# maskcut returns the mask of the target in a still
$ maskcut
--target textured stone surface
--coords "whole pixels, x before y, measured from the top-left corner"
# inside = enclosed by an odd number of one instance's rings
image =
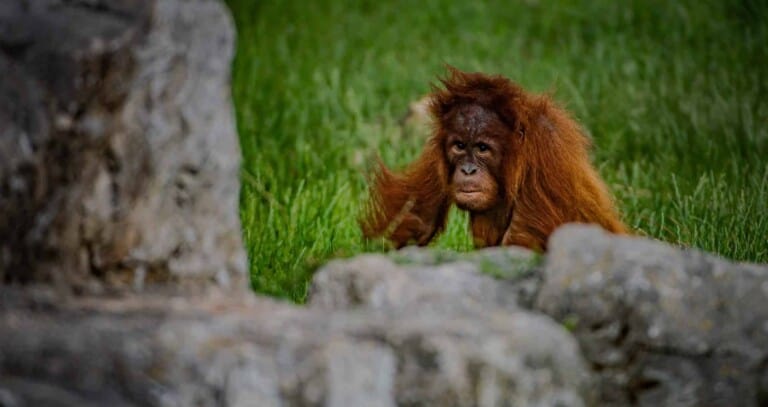
[[[517,248],[499,248],[463,254],[410,248],[387,256],[367,255],[344,261],[334,261],[322,268],[315,277],[310,305],[324,309],[366,307],[410,310],[416,307],[433,307],[435,297],[450,297],[459,302],[514,310],[517,306],[549,314],[573,332],[596,378],[599,403],[607,405],[665,405],[760,406],[768,402],[768,266],[734,263],[696,250],[684,249],[642,238],[612,236],[592,227],[569,225],[559,230],[552,238],[542,266],[533,254]],[[491,279],[488,275],[500,277],[502,281]]]
[[[223,4],[213,0],[32,0],[6,0],[0,3],[0,136],[0,279],[9,282],[47,281],[80,288],[97,288],[104,285],[142,286],[144,282],[176,280],[210,280],[242,287],[245,268],[237,211],[239,155],[229,94],[229,75],[234,39],[232,24]]]
[[[556,405],[658,405],[757,406],[766,404],[768,329],[768,267],[733,263],[693,250],[684,250],[642,238],[609,236],[597,228],[568,226],[554,234],[542,266],[532,253],[515,249],[494,249],[461,254],[412,249],[387,255],[369,255],[328,263],[315,277],[309,307],[303,308],[247,295],[208,290],[199,295],[173,295],[164,290],[110,297],[61,298],[51,289],[2,289],[0,296],[0,401],[71,399],[73,404],[206,405],[247,405],[254,399],[265,405]]]
[[[732,263],[696,250],[684,250],[647,239],[611,236],[596,228],[567,226],[553,234],[544,270],[543,284],[535,307],[572,327],[585,355],[599,376],[603,401],[615,404],[658,405],[756,406],[768,403],[768,266]]]
[[[435,298],[447,297],[456,302],[473,302],[513,309],[518,302],[529,302],[533,294],[527,281],[534,278],[533,270],[540,260],[533,252],[519,248],[493,248],[467,253],[444,252],[412,248],[407,248],[389,255],[363,255],[350,260],[337,260],[329,263],[316,272],[310,291],[310,304],[315,307],[339,309],[361,306],[376,308],[405,308],[428,304]],[[503,275],[507,280],[495,280],[492,275]]]
[[[383,406],[404,405],[542,405],[583,406],[590,391],[590,377],[573,338],[549,318],[523,311],[459,301],[451,296],[434,296],[429,305],[402,309],[359,308],[352,310],[305,309],[261,298],[209,291],[202,297],[156,295],[126,295],[116,299],[62,299],[46,292],[21,292],[5,287],[0,296],[0,396],[17,400],[64,396],[74,404],[115,405],[319,405],[338,406],[361,405]]]

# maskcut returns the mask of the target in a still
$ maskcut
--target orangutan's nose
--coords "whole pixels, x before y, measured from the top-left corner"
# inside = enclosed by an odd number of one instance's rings
[[[474,174],[477,170],[477,166],[475,164],[471,163],[465,163],[461,165],[461,171],[466,175],[470,175]]]

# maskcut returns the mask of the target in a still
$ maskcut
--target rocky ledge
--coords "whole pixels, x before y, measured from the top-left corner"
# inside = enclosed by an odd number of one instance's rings
[[[333,261],[315,273],[309,305],[302,307],[244,293],[234,295],[211,289],[197,295],[147,291],[108,297],[62,297],[45,288],[2,288],[0,307],[0,398],[7,405],[35,404],[41,400],[67,400],[79,405],[110,403],[129,405],[451,405],[744,405],[765,405],[768,386],[768,267],[734,263],[694,250],[685,250],[642,238],[610,236],[597,228],[573,225],[560,228],[551,240],[551,251],[543,257],[519,248],[497,248],[462,254],[416,249]]]

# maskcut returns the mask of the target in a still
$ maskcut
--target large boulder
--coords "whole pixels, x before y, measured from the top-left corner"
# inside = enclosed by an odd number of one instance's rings
[[[552,316],[571,328],[598,377],[602,402],[607,404],[653,406],[667,405],[686,406],[759,406],[768,404],[768,267],[727,261],[697,250],[683,249],[643,238],[612,236],[595,227],[565,226],[551,237],[535,308]]]
[[[509,307],[464,300],[460,292],[435,294],[420,304],[374,308],[334,309],[320,306],[305,308],[250,296],[216,295],[217,290],[198,297],[143,294],[127,294],[115,299],[71,298],[64,300],[45,292],[20,292],[0,287],[0,397],[8,405],[30,405],[51,400],[66,400],[65,405],[146,405],[169,406],[206,405],[258,406],[303,405],[350,406],[439,405],[443,406],[494,405],[588,406],[591,393],[590,375],[573,337],[548,317]],[[435,277],[452,286],[466,279],[458,273]]]
[[[146,281],[216,281],[220,284],[244,288],[245,262],[237,209],[240,159],[229,92],[230,63],[234,39],[232,24],[224,6],[215,0],[105,0],[83,1],[55,0],[5,0],[0,3],[0,119],[0,280],[7,282],[54,282],[63,287],[141,286]]]
[[[406,314],[417,308],[434,307],[436,297],[450,297],[455,302],[516,311],[520,307],[547,314],[558,321],[575,335],[596,379],[598,403],[602,405],[655,405],[760,406],[768,402],[768,266],[730,262],[697,250],[680,248],[644,238],[613,236],[596,227],[569,225],[558,230],[550,239],[548,252],[541,263],[533,253],[517,248],[494,248],[463,254],[411,249],[388,255],[366,255],[344,261],[335,260],[319,270],[314,278],[310,300],[311,306],[324,309],[400,309]]]

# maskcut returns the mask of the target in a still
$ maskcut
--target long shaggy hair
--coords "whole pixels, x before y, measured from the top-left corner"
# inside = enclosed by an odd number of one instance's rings
[[[569,222],[594,223],[613,233],[626,233],[627,229],[621,222],[607,189],[590,162],[588,152],[590,143],[577,123],[547,95],[531,95],[516,84],[501,76],[463,72],[449,67],[449,77],[441,79],[442,88],[435,88],[431,98],[430,108],[434,121],[434,130],[420,157],[403,171],[393,172],[380,162],[370,184],[370,199],[361,221],[364,237],[386,236],[399,248],[411,242],[421,245],[429,243],[445,226],[446,215],[452,202],[450,189],[451,171],[446,158],[447,117],[460,106],[475,105],[495,113],[506,128],[502,139],[503,171],[493,175],[500,185],[501,196],[499,210],[471,214],[473,235],[481,245],[516,244],[539,250],[546,250],[546,241],[556,227]]]

